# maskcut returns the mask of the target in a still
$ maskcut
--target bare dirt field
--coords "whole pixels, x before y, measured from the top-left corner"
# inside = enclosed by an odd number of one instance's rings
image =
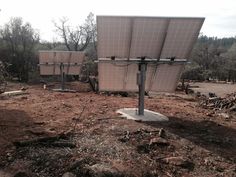
[[[224,118],[214,111],[201,108],[196,99],[183,93],[168,95],[157,95],[145,98],[146,109],[159,112],[169,117],[169,122],[137,122],[121,118],[115,113],[117,109],[127,107],[137,107],[137,96],[123,97],[119,95],[110,95],[87,92],[89,88],[84,84],[73,83],[74,88],[80,88],[78,93],[60,93],[42,89],[42,85],[26,85],[28,94],[0,99],[0,177],[16,176],[43,177],[61,177],[65,172],[70,172],[77,176],[133,176],[137,177],[146,176],[176,177],[181,176],[223,176],[232,177],[236,176],[236,115],[230,113],[230,117]],[[11,84],[9,89],[13,90],[22,87],[18,84]]]
[[[205,83],[195,82],[197,83],[193,83],[189,84],[192,86],[196,86],[194,87],[198,86],[198,88],[193,88],[193,90],[197,92],[198,91],[202,93],[203,94],[209,95],[208,94],[209,92],[213,92],[214,93],[218,96],[222,96],[221,97],[226,95],[230,93],[236,92],[236,84],[232,84],[218,83]]]

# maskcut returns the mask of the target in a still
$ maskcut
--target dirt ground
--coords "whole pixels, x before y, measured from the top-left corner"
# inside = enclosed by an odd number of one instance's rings
[[[198,91],[202,93],[203,94],[209,95],[208,94],[209,92],[213,92],[214,93],[218,96],[223,97],[227,94],[231,93],[236,92],[236,84],[217,83],[208,83],[194,82],[196,83],[192,83],[189,85],[196,87],[191,89],[195,90],[194,91],[198,92]]]
[[[89,87],[85,84],[73,83],[73,88],[80,91],[76,93],[62,93],[43,90],[42,85],[24,85],[28,94],[0,99],[0,177],[16,176],[49,177],[61,177],[65,172],[70,172],[77,176],[159,176],[164,177],[193,176],[223,176],[232,177],[236,176],[236,115],[232,114],[226,118],[211,110],[201,108],[196,99],[183,93],[150,96],[145,98],[145,107],[150,110],[159,112],[169,117],[169,122],[138,122],[122,118],[116,113],[116,109],[127,107],[137,107],[137,97],[133,95],[129,97],[124,97],[117,95],[97,94],[89,91]],[[10,84],[9,90],[19,89],[22,85],[15,84]]]

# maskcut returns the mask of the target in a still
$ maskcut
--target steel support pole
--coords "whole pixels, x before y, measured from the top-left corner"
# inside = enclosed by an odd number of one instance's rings
[[[138,115],[144,115],[144,104],[145,88],[146,72],[146,63],[140,63],[139,66],[139,70],[140,72],[138,80],[139,80],[138,87],[139,85],[139,102],[138,111]]]
[[[60,65],[61,81],[61,90],[63,91],[65,88],[65,76],[64,69],[64,65],[62,62]]]

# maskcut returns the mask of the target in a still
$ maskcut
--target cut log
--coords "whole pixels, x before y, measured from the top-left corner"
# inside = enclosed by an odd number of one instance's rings
[[[27,94],[29,93],[21,90],[16,90],[18,91],[13,91],[5,92],[0,95],[5,96],[14,96]]]
[[[29,140],[21,141],[16,141],[12,143],[17,147],[34,146],[40,145],[44,146],[60,147],[68,147],[73,148],[77,146],[73,143],[67,140],[70,138],[68,136],[71,134],[63,134],[65,133],[57,135],[56,136],[44,137]]]

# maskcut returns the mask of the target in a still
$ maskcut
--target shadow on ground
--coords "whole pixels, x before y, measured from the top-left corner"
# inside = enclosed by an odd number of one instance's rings
[[[4,154],[5,150],[10,148],[12,146],[12,142],[18,140],[22,139],[26,139],[33,137],[34,135],[30,133],[30,131],[38,127],[33,120],[28,114],[21,110],[11,109],[0,107],[0,147],[1,147],[0,151],[0,155]]]
[[[159,128],[163,128],[179,136],[188,140],[189,140],[195,144],[200,146],[210,151],[219,155],[220,156],[233,161],[236,162],[235,153],[236,155],[236,130],[222,125],[220,125],[212,121],[206,120],[200,121],[184,120],[180,118],[176,117],[169,117],[170,120],[167,122],[160,122],[150,123],[152,122],[147,123],[148,125]]]

